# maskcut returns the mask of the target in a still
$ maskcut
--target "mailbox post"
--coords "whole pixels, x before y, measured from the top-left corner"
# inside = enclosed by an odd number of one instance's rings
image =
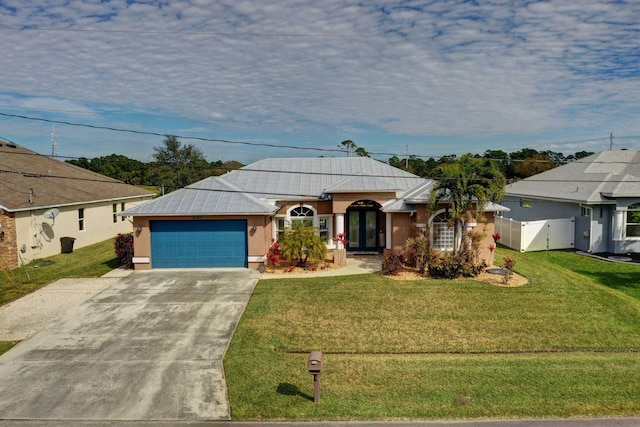
[[[314,403],[318,403],[320,399],[320,383],[319,378],[321,373],[323,361],[323,354],[319,351],[312,351],[309,355],[307,366],[309,373],[313,375],[314,387]]]

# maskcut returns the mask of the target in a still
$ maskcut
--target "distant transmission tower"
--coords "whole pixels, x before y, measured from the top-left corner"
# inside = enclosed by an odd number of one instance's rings
[[[57,145],[55,131],[55,125],[54,125],[52,130],[51,137],[51,147],[52,157],[56,157],[58,153],[57,152]]]

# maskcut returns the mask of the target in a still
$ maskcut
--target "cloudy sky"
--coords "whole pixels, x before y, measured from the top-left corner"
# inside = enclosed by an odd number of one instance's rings
[[[132,1],[0,0],[0,136],[40,153],[51,154],[51,135],[54,128],[58,156],[93,157],[116,153],[146,161],[165,134],[178,135],[183,142],[200,146],[209,161],[234,159],[247,163],[266,157],[345,155],[334,151],[342,140],[350,139],[382,160],[407,152],[425,157],[500,149],[511,153],[526,147],[566,153],[607,150],[614,132],[614,148],[640,149],[640,1],[598,0],[581,1],[427,0],[366,1],[358,0],[197,0]]]

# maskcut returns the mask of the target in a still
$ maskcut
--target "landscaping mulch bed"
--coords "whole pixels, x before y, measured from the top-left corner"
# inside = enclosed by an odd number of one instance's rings
[[[508,281],[505,282],[505,276],[501,274],[496,274],[488,272],[487,270],[494,269],[502,269],[498,266],[492,266],[488,267],[476,277],[469,279],[489,283],[496,286],[511,287],[516,287],[523,286],[529,283],[529,279],[514,272],[511,276]],[[397,280],[422,280],[428,278],[428,275],[424,276],[419,274],[417,268],[405,267],[396,275],[388,275],[387,277]]]

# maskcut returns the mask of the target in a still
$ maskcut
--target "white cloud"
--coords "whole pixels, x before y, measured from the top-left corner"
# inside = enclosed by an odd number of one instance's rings
[[[92,111],[98,106],[142,112],[163,112],[169,117],[207,121],[216,135],[242,135],[247,138],[292,138],[324,144],[344,131],[362,135],[391,134],[406,138],[456,135],[472,144],[475,138],[511,135],[515,142],[537,134],[563,140],[565,134],[599,134],[614,128],[627,129],[630,135],[640,134],[637,100],[640,95],[636,35],[640,27],[640,4],[600,1],[574,3],[558,0],[542,2],[490,1],[477,5],[461,1],[389,1],[369,6],[346,0],[260,2],[255,0],[169,1],[154,3],[48,1],[49,6],[6,0],[0,18],[3,66],[0,94],[17,96],[12,107],[49,110]],[[7,28],[38,28],[42,31]]]

